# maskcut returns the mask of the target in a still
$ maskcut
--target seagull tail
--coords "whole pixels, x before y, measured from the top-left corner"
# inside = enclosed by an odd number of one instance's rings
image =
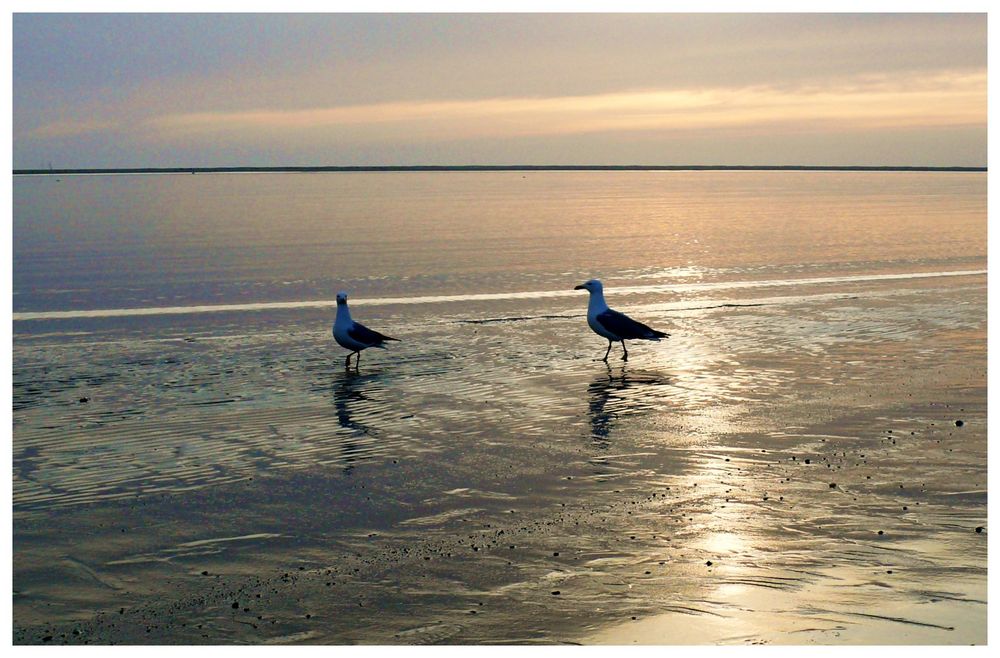
[[[671,335],[657,330],[650,330],[650,331],[646,338],[650,340],[658,341],[662,338],[669,338]]]

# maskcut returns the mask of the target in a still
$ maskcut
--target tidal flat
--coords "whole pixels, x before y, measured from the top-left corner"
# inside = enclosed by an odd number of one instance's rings
[[[20,177],[14,179],[12,437],[14,640],[15,644],[985,644],[987,637],[987,451],[986,174],[953,172],[745,172],[438,172]],[[586,325],[587,295],[573,286],[601,278],[610,306],[671,335],[660,343],[630,342],[627,363]],[[402,341],[364,354],[350,371],[329,331],[339,290],[348,291],[354,319]]]
[[[77,335],[15,337],[14,408],[14,643],[621,644],[965,644],[986,642],[986,362],[984,274],[747,290],[682,303],[662,303],[655,294],[619,297],[630,313],[673,334],[660,344],[634,342],[628,360],[598,361],[606,345],[586,328],[580,298],[358,307],[356,315],[405,339],[388,352],[366,352],[358,370],[348,370],[324,327],[330,310],[213,314],[200,335],[170,318],[152,318],[136,335],[92,340],[87,320],[78,320]]]

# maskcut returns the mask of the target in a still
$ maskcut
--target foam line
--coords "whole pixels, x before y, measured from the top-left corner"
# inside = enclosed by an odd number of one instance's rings
[[[684,293],[719,290],[869,282],[964,276],[986,275],[988,270],[964,270],[958,271],[920,272],[892,274],[821,277],[808,278],[671,284],[656,284],[637,286],[617,286],[612,289],[615,295],[651,293]],[[235,312],[334,307],[337,301],[331,300],[314,300],[214,305],[202,305],[32,312],[17,312],[12,314],[13,321],[47,320],[162,315],[178,315],[220,312]],[[352,307],[415,304],[436,304],[458,302],[553,298],[560,297],[580,296],[580,292],[569,288],[565,290],[525,291],[474,294],[350,299]]]

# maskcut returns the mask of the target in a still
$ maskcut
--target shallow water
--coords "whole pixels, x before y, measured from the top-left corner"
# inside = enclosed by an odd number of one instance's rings
[[[62,179],[87,189],[88,202],[153,215],[150,207],[247,208],[247,189],[261,189],[253,207],[278,207],[265,191],[281,188],[294,199],[301,222],[285,242],[243,229],[208,227],[203,245],[193,219],[168,237],[194,263],[230,240],[271,256],[290,245],[303,248],[302,274],[287,292],[243,260],[200,281],[170,267],[157,295],[145,273],[111,268],[86,275],[102,283],[79,293],[55,293],[55,275],[16,257],[44,246],[21,238],[27,221],[15,220],[14,424],[14,642],[249,643],[985,643],[986,507],[985,177],[874,175],[851,198],[844,177],[671,178],[553,174],[548,182],[493,173],[473,192],[464,173],[450,182],[421,174],[381,199],[382,177],[170,177],[154,195],[155,180]],[[385,257],[391,275],[375,280],[314,272],[301,208],[322,206],[330,185],[360,217],[359,203],[397,209],[384,233],[357,239],[434,250],[447,241],[431,232],[400,233],[405,197],[418,217],[476,218],[466,244],[440,254],[441,269],[404,281],[407,259]],[[630,343],[630,361],[599,362],[606,346],[583,321],[586,297],[571,286],[598,272],[607,279],[609,303],[673,335],[662,343]],[[571,243],[541,261],[530,249],[568,230],[546,225],[563,210],[585,234],[628,203],[642,221],[623,230],[602,271],[587,273]],[[403,340],[386,352],[365,351],[358,371],[347,371],[329,335],[333,291],[350,288],[357,318]],[[675,241],[643,233],[676,215],[679,229],[713,245],[683,261]],[[96,270],[131,257],[121,243],[98,244],[101,259],[71,252],[58,267]],[[805,208],[840,212],[857,231],[819,231]],[[748,241],[728,239],[717,213],[747,214]],[[94,314],[98,310],[217,304],[228,310]],[[16,211],[52,180],[15,181]],[[519,233],[480,223],[501,212],[519,217]],[[713,203],[713,213],[682,201],[685,185]],[[337,254],[357,273],[367,258],[347,245]],[[66,231],[95,231],[100,218],[84,216]],[[524,196],[509,189],[520,180],[537,191]]]
[[[14,312],[328,300],[343,288],[359,299],[565,290],[590,277],[602,278],[609,287],[899,272],[983,269],[986,245],[986,174],[874,172],[407,172],[403,173],[90,176],[14,178]]]

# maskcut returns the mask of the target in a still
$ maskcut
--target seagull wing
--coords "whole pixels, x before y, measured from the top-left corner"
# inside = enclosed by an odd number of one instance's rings
[[[609,309],[596,316],[596,320],[609,332],[618,336],[622,339],[639,339],[658,340],[670,335],[653,329],[646,325],[632,319],[620,312]]]
[[[398,339],[386,336],[376,331],[372,330],[357,322],[354,322],[347,332],[350,337],[356,341],[371,346],[377,346],[386,341],[397,341]]]

